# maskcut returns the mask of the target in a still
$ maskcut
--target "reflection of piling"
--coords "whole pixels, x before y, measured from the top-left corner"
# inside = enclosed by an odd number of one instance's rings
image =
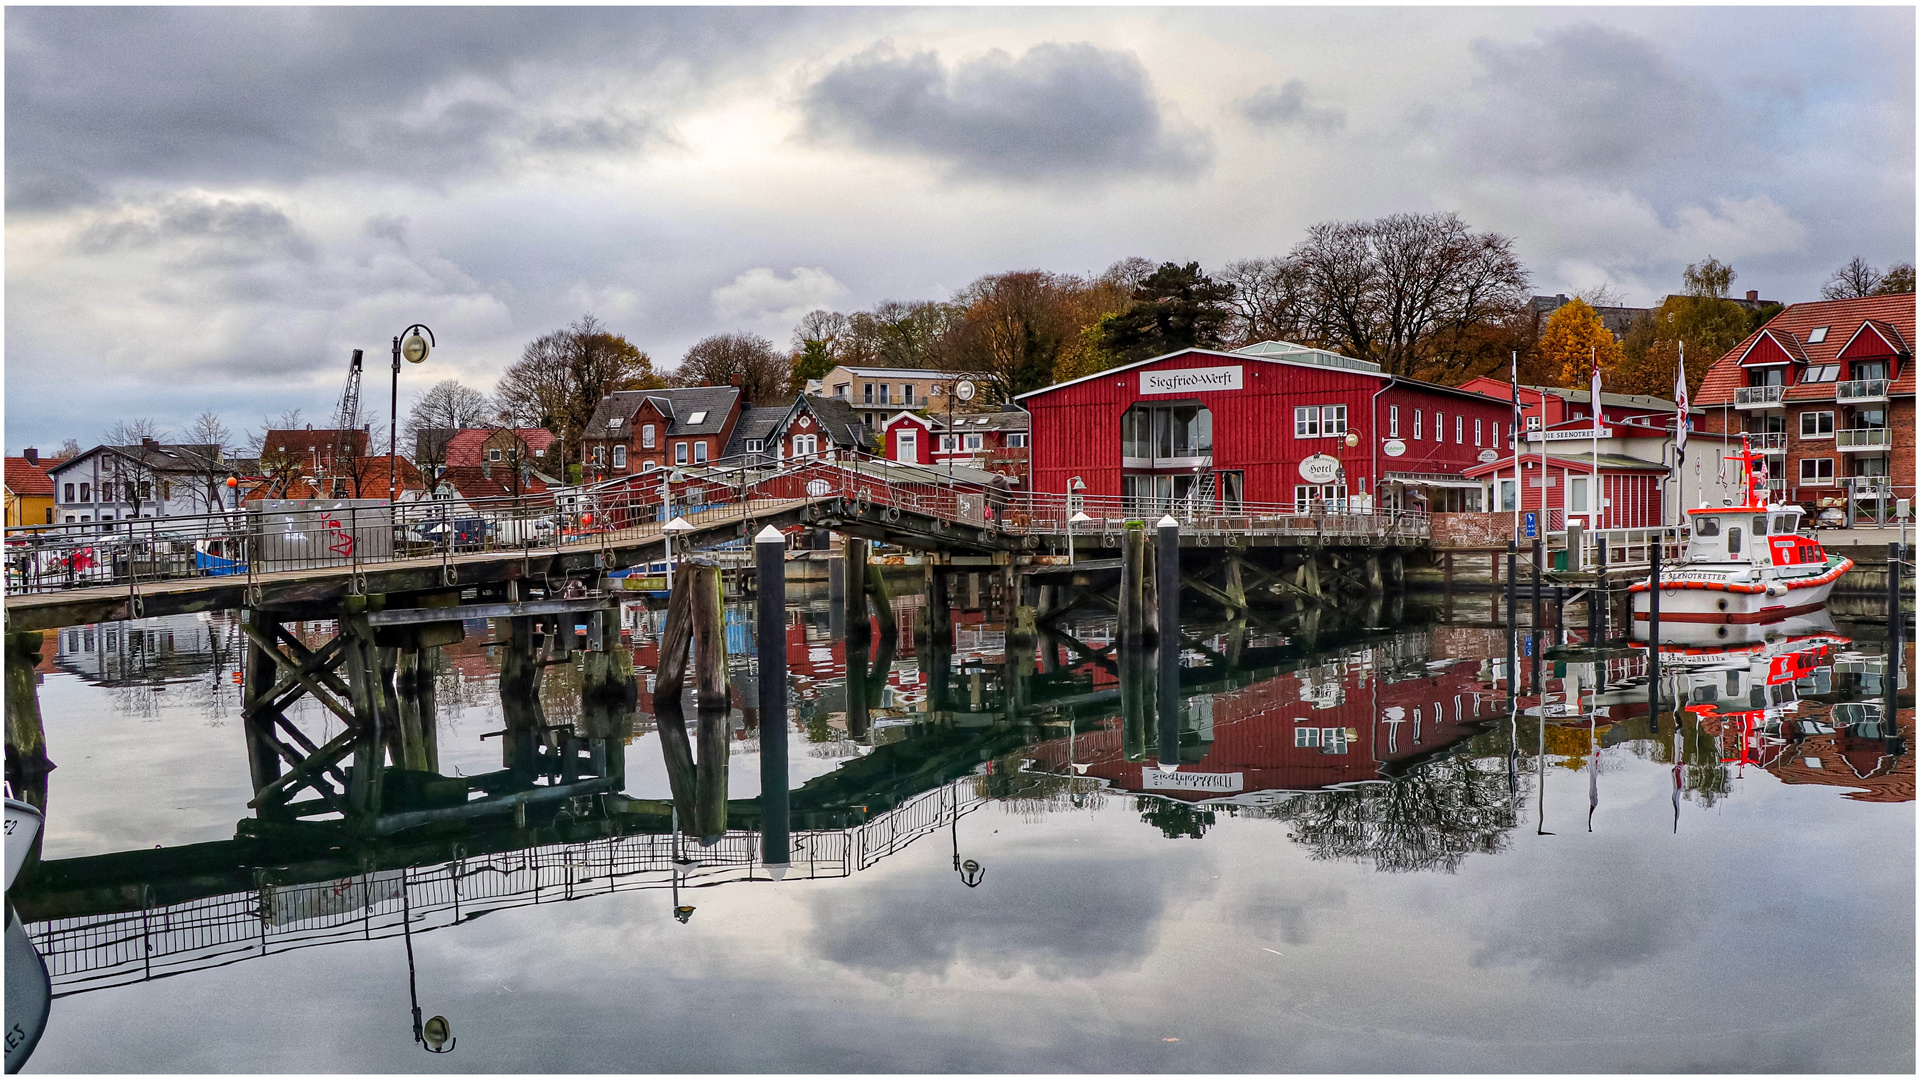
[[[1649,725],[1651,731],[1657,734],[1660,711],[1659,687],[1660,683],[1660,659],[1659,646],[1660,638],[1659,615],[1661,559],[1664,536],[1650,546],[1648,645],[1647,677],[1648,681]]]
[[[846,642],[851,646],[855,641],[865,646],[871,639],[870,617],[867,608],[867,591],[869,587],[868,562],[868,541],[849,536],[844,538],[845,585],[841,601]]]
[[[1883,679],[1883,729],[1889,741],[1889,753],[1898,753],[1892,748],[1894,740],[1898,738],[1898,689],[1904,657],[1903,633],[1904,625],[1901,615],[1901,572],[1904,555],[1904,543],[1894,542],[1889,544],[1888,566],[1887,619],[1888,638],[1886,667]]]
[[[1597,538],[1596,550],[1597,562],[1593,590],[1590,594],[1589,640],[1596,643],[1605,640],[1609,637],[1608,621],[1610,596],[1607,575],[1608,555],[1606,539],[1602,536]]]
[[[1519,697],[1518,651],[1517,647],[1518,633],[1517,611],[1518,585],[1517,541],[1511,538],[1507,545],[1506,618],[1508,629],[1508,650],[1507,677],[1510,700]]]
[[[882,641],[897,649],[898,635],[897,617],[893,608],[883,572],[883,567],[877,564],[870,564],[867,569],[867,589],[868,599],[873,615],[877,618],[879,631]]]
[[[787,651],[785,616],[785,539],[770,525],[756,537],[758,682],[761,759],[761,822],[764,863],[778,865],[790,862],[790,812],[789,801]]]
[[[681,575],[670,593],[665,621],[661,633],[654,693],[654,707],[664,762],[679,821],[690,826],[696,820],[695,801],[697,782],[691,745],[686,728],[682,698],[687,663],[692,640],[694,580],[691,572]]]
[[[521,616],[508,619],[508,642],[501,664],[498,683],[505,729],[503,740],[503,765],[527,781],[535,771],[535,746],[544,728],[544,718],[539,696],[542,669],[539,654],[543,636],[536,632],[534,618]]]
[[[387,732],[397,719],[381,707],[386,703],[381,669],[366,614],[352,614],[339,619],[339,630],[346,655],[345,660],[353,712],[361,729],[361,737],[356,741],[349,804],[353,810],[370,818],[378,817],[382,801]]]
[[[1152,673],[1142,649],[1136,648],[1122,648],[1119,653],[1119,668],[1124,757],[1129,761],[1144,761],[1146,757],[1146,733],[1148,729],[1148,716],[1154,699],[1151,691]]]
[[[40,631],[8,632],[5,636],[5,706],[7,718],[6,751],[6,777],[17,789],[25,782],[44,774],[51,766],[46,753],[43,723],[37,699],[37,667],[44,637]]]
[[[699,741],[695,827],[703,846],[717,841],[727,828],[727,805],[730,704],[727,677],[727,653],[721,571],[717,565],[695,565],[689,575],[694,583],[693,642]]]
[[[1179,528],[1177,520],[1168,515],[1157,522],[1156,565],[1156,641],[1159,730],[1159,760],[1164,767],[1176,768],[1179,761],[1180,718],[1179,663],[1181,641],[1178,604]]]
[[[1532,585],[1531,600],[1532,604],[1530,630],[1532,670],[1530,684],[1533,693],[1540,694],[1541,655],[1543,650],[1541,631],[1542,621],[1541,570],[1544,548],[1544,538],[1536,536],[1533,542],[1532,559]]]
[[[927,710],[933,713],[948,708],[953,636],[948,590],[950,578],[942,575],[929,560],[924,573],[925,599],[921,612],[925,634],[917,643],[916,656],[919,668],[925,678]]]
[[[249,637],[246,644],[244,665],[242,722],[254,795],[258,795],[281,776],[281,759],[273,744],[275,717],[267,712],[269,693],[275,686],[278,668],[271,652],[259,642]],[[247,614],[248,623],[266,640],[273,641],[279,629],[278,621],[257,609]],[[10,717],[14,697],[10,684],[8,697]]]

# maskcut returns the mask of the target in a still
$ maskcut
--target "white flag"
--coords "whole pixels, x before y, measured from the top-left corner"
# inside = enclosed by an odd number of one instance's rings
[[[1595,431],[1601,431],[1604,427],[1602,412],[1601,374],[1596,360],[1593,366],[1591,384],[1591,396],[1593,412],[1593,427]]]
[[[1686,384],[1686,375],[1684,365],[1684,341],[1679,346],[1679,362],[1676,375],[1675,400],[1678,407],[1676,424],[1675,443],[1677,452],[1684,452],[1688,434],[1690,412]]]

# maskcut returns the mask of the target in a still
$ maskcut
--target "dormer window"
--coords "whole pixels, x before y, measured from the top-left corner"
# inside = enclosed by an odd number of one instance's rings
[[[704,422],[708,414],[706,410],[693,412],[688,419],[688,425],[698,425]]]
[[[1832,382],[1838,378],[1839,370],[1839,365],[1835,364],[1814,365],[1807,368],[1800,381],[1806,383]]]
[[[1809,332],[1806,341],[1809,344],[1819,344],[1825,341],[1830,328],[1822,326],[1814,329]]]
[[[622,418],[616,416],[611,418],[607,422],[607,426],[609,430],[616,429],[620,427],[622,423]]]

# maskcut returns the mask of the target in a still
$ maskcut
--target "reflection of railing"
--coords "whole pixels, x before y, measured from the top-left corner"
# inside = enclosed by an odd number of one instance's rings
[[[1839,404],[1872,401],[1883,401],[1888,398],[1890,379],[1859,379],[1836,383],[1836,399]]]
[[[1836,447],[1842,450],[1865,449],[1891,449],[1891,428],[1880,427],[1878,428],[1858,428],[1842,429],[1836,432]]]
[[[1781,385],[1765,385],[1736,388],[1735,407],[1764,407],[1778,405],[1782,402],[1785,387]]]

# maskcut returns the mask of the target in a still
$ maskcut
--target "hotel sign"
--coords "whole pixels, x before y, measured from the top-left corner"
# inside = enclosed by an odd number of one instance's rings
[[[1144,395],[1239,390],[1243,388],[1243,369],[1240,365],[1230,367],[1196,368],[1140,372],[1140,393]]]
[[[1174,790],[1213,793],[1232,793],[1244,790],[1243,773],[1168,772],[1150,767],[1142,767],[1142,787],[1147,790]]]
[[[1581,428],[1546,431],[1532,431],[1527,433],[1527,441],[1532,442],[1590,441],[1596,438],[1610,438],[1613,434],[1610,429]]]

